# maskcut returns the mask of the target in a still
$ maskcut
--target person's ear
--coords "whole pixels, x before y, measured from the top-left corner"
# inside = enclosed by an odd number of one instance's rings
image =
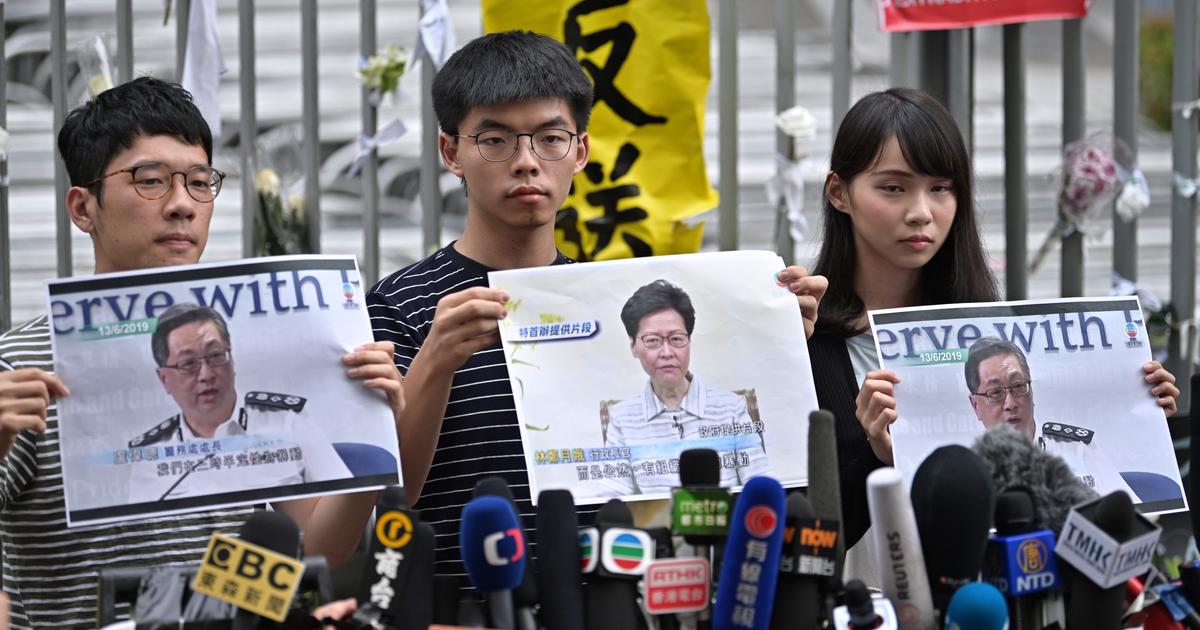
[[[978,402],[975,396],[968,395],[968,400],[973,410],[976,414],[978,419],[979,410],[978,409]]]
[[[162,384],[165,390],[166,386],[166,370],[161,367],[156,368],[156,373],[161,384]]]
[[[831,204],[836,210],[848,214],[850,210],[849,189],[848,183],[841,179],[837,173],[830,171],[827,176],[825,187],[825,194]]]
[[[74,186],[68,189],[66,197],[66,209],[71,220],[81,231],[90,235],[94,235],[96,227],[92,207],[89,201],[95,197],[86,187]],[[96,208],[99,205],[97,199]]]
[[[440,132],[438,141],[439,145],[439,153],[443,162],[447,169],[459,178],[463,178],[464,174],[460,160],[460,149],[459,138],[450,135],[444,132]]]
[[[590,152],[590,138],[587,132],[581,132],[578,137],[577,148],[576,146],[575,155],[574,173],[577,174],[587,165]]]

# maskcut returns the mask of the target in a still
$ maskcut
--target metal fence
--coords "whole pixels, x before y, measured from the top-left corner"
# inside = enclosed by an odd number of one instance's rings
[[[1174,1],[1173,184],[1171,188],[1171,263],[1170,300],[1184,324],[1171,333],[1168,367],[1182,380],[1190,375],[1196,359],[1196,238],[1197,117],[1183,105],[1200,99],[1197,77],[1196,4],[1193,0]],[[1028,296],[1026,237],[1029,232],[1027,200],[1024,24],[1003,26],[1003,77],[1004,99],[1006,298],[1019,300]],[[975,32],[971,29],[890,35],[890,79],[893,84],[923,87],[945,102],[972,146]],[[718,48],[719,248],[738,248],[737,3],[733,0],[714,0]],[[303,170],[310,243],[321,243],[321,217],[317,0],[301,0]],[[256,116],[255,0],[239,0],[238,19],[240,104],[239,141],[242,170],[242,255],[254,253],[254,212],[259,202],[249,181],[259,125]],[[1113,133],[1137,153],[1138,0],[1114,0]],[[421,97],[422,138],[419,182],[424,252],[439,247],[442,217],[436,125],[429,99]],[[1081,20],[1062,21],[1063,80],[1062,145],[1084,136],[1084,41]],[[851,103],[853,1],[835,0],[832,8],[831,129],[835,129]],[[781,111],[795,103],[795,0],[775,0],[776,108]],[[380,183],[378,154],[372,149],[362,171],[363,244],[362,269],[365,281],[379,276]],[[67,112],[67,1],[50,0],[48,14],[54,130],[60,127]],[[0,329],[11,326],[11,289],[7,165],[0,162]],[[68,181],[60,159],[55,159],[57,271],[60,277],[72,273],[70,223],[64,207]],[[114,0],[118,81],[132,79],[134,45],[132,0]],[[1137,281],[1137,223],[1117,219],[1114,211],[1114,272]],[[1062,242],[1061,296],[1077,296],[1083,293],[1083,239],[1076,233]],[[359,50],[364,57],[376,52],[376,0],[360,0]],[[176,69],[182,68],[190,0],[176,0]],[[364,87],[361,94],[361,134],[370,138],[377,131],[377,114]],[[8,63],[0,64],[0,126],[7,127],[6,104]],[[428,56],[420,60],[421,92],[427,95],[434,69]],[[775,241],[782,255],[791,258],[791,238],[778,222]],[[780,132],[775,146],[785,158],[791,151],[791,140]],[[0,54],[4,53],[7,26],[0,34]],[[0,1],[0,20],[6,5]]]

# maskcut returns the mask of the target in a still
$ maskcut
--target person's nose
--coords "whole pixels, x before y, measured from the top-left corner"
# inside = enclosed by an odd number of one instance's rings
[[[924,226],[932,221],[932,214],[931,201],[928,194],[923,191],[916,194],[906,209],[905,220],[907,224],[915,226]]]
[[[196,206],[200,203],[191,197],[187,190],[187,177],[185,173],[173,173],[171,177],[168,191],[164,199],[163,212],[165,217],[170,220],[184,220],[189,221],[194,218],[197,212]],[[176,186],[177,177],[181,185]]]
[[[516,140],[516,152],[510,161],[512,170],[514,175],[530,174],[535,175],[540,171],[540,160],[533,150],[533,140],[532,136],[518,136]],[[528,144],[522,142],[523,138],[528,138]]]

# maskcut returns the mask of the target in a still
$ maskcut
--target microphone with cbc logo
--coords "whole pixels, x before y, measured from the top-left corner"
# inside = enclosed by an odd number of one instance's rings
[[[492,627],[508,630],[515,628],[512,591],[521,581],[525,570],[525,542],[523,532],[515,512],[507,500],[494,496],[479,496],[467,503],[462,512],[460,539],[463,562],[471,582],[487,600]]]
[[[259,618],[264,617],[280,622],[286,619],[304,570],[304,564],[296,559],[300,548],[300,532],[294,521],[281,512],[259,511],[242,526],[240,539],[218,533],[213,534],[193,583],[193,590],[236,606],[239,610],[234,627],[255,627]]]

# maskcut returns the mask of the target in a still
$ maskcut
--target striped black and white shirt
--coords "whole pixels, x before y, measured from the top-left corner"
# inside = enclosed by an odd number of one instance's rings
[[[100,568],[197,565],[214,530],[235,531],[250,514],[252,508],[240,508],[88,526],[66,527],[56,403],[52,401],[47,411],[46,431],[42,436],[28,431],[18,436],[9,455],[0,462],[0,538],[2,542],[3,588],[12,600],[12,624],[14,628],[97,628],[97,578]],[[49,331],[45,316],[12,330],[0,337],[0,370],[9,371],[24,368],[53,369]]]
[[[534,514],[517,416],[502,346],[497,344],[475,353],[455,372],[434,457],[416,509],[420,510],[422,520],[431,524],[436,532],[436,570],[439,575],[465,576],[458,543],[462,507],[471,499],[472,490],[477,480],[493,475],[505,478],[512,492],[533,552]],[[437,302],[441,297],[475,287],[488,285],[489,268],[455,251],[453,242],[426,259],[394,273],[379,281],[366,297],[375,339],[394,343],[397,368],[405,375],[432,327]],[[581,524],[594,522],[595,507],[581,507],[578,511]],[[553,265],[572,263],[571,259],[559,254]]]

